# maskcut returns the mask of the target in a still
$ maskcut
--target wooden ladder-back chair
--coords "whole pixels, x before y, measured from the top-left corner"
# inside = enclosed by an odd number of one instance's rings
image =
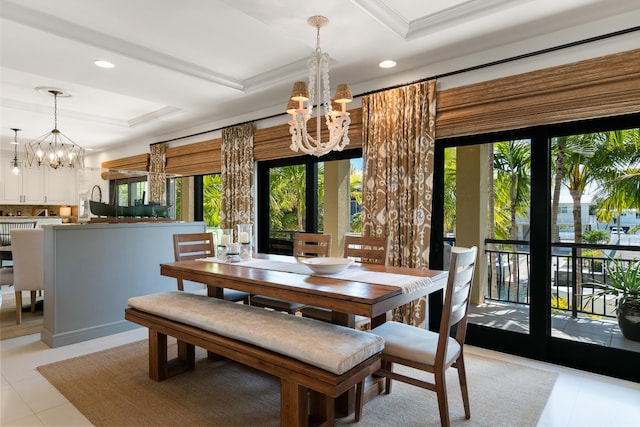
[[[358,262],[365,263],[386,265],[387,261],[387,238],[375,236],[370,237],[362,236],[345,235],[344,242],[344,257],[351,258]]]
[[[293,256],[297,258],[302,258],[323,256],[326,257],[330,256],[331,244],[331,234],[307,233],[296,233],[294,240],[293,252]]]
[[[36,291],[40,291],[44,290],[44,242],[43,229],[39,228],[12,228],[11,233],[13,269],[13,283],[15,291],[16,315],[16,323],[20,324],[22,320],[22,291],[29,291],[31,299],[31,311],[34,312],[36,303]]]
[[[215,243],[213,233],[207,232],[199,233],[173,234],[174,255],[175,261],[192,260],[208,257],[215,257]],[[230,289],[223,289],[223,298],[228,301],[249,303],[250,299],[249,293]],[[184,290],[184,285],[182,279],[177,279],[178,290]]]
[[[357,262],[375,264],[386,265],[387,260],[388,244],[386,237],[380,237],[376,236],[372,237],[345,235],[344,242],[344,256],[353,259]],[[302,309],[301,313],[303,317],[308,317],[327,322],[332,322],[332,315],[331,310],[319,307],[308,306]],[[355,321],[355,325],[357,329],[366,330],[370,328],[370,318],[363,316],[356,316]]]
[[[473,280],[477,251],[477,246],[469,249],[453,248],[445,294],[440,328],[438,333],[421,328],[393,321],[389,321],[370,331],[384,338],[385,346],[382,356],[382,368],[375,374],[386,377],[386,393],[391,393],[391,380],[393,379],[436,392],[442,426],[450,426],[445,376],[446,370],[450,367],[457,368],[466,420],[471,418],[465,368],[463,347],[465,339],[470,292]],[[434,375],[434,382],[425,381],[392,371],[394,363],[429,372]],[[455,337],[451,337],[451,328],[456,325]]]
[[[297,258],[301,258],[317,256],[330,256],[331,234],[301,233],[296,233],[294,238],[293,255]],[[294,314],[303,309],[305,305],[300,303],[269,297],[258,295],[253,295],[251,301],[251,305],[286,312],[290,314]]]

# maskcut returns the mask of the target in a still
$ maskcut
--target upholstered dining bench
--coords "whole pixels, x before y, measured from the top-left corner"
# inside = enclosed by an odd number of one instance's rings
[[[334,425],[334,399],[356,385],[356,422],[360,417],[364,378],[381,368],[380,355],[384,345],[383,340],[372,334],[311,319],[288,315],[260,308],[195,294],[173,291],[130,298],[125,313],[125,319],[149,328],[149,376],[158,381],[195,367],[195,346],[280,378],[281,426],[307,426],[309,418],[309,389],[324,396],[324,425]],[[167,355],[167,335],[178,339],[178,357],[170,362]]]

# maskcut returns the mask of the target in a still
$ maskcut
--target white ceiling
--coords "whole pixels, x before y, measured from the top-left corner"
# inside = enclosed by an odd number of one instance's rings
[[[12,127],[22,128],[19,141],[31,140],[53,129],[53,96],[34,90],[37,86],[63,89],[73,96],[58,99],[58,128],[79,145],[99,151],[111,146],[144,142],[152,143],[283,112],[293,81],[306,78],[306,61],[316,45],[315,29],[307,24],[307,17],[318,14],[329,17],[331,23],[321,30],[321,47],[333,58],[330,70],[332,85],[347,81],[356,94],[407,81],[407,76],[432,76],[430,65],[448,62],[461,68],[509,56],[503,46],[521,43],[530,52],[630,27],[628,15],[638,16],[639,0],[210,0],[0,0],[1,148],[6,150],[13,137]],[[376,66],[382,59],[395,59],[399,66],[385,70]],[[116,64],[114,69],[100,69],[92,62],[103,58]],[[458,60],[463,57],[473,58],[473,64]]]

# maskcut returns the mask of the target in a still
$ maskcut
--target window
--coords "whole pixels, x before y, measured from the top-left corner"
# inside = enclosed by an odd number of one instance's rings
[[[360,231],[360,207],[362,200],[362,161],[360,148],[346,151],[331,153],[320,158],[309,156],[258,162],[258,188],[257,195],[258,217],[258,252],[291,254],[294,234],[299,231],[310,232],[325,232],[325,219],[340,214],[348,215],[350,231]],[[327,188],[325,177],[325,168],[329,162],[350,159],[349,166],[348,212],[325,211],[325,197],[337,192],[337,188]]]
[[[118,206],[133,206],[145,204],[147,200],[146,199],[148,185],[146,177],[139,177],[135,178],[129,178],[121,180],[112,181],[111,187],[111,191],[115,193],[113,200],[116,200]]]

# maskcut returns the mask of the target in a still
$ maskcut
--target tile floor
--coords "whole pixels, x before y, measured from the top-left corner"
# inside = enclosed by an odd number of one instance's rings
[[[34,369],[38,366],[147,338],[146,330],[141,328],[135,330],[63,347],[52,349],[40,341],[39,334],[0,341],[1,402],[0,411],[0,426],[91,426],[90,422]],[[560,373],[558,379],[537,426],[625,427],[637,426],[640,419],[640,384],[619,380],[500,353],[475,347],[468,347],[466,351],[497,359]]]

